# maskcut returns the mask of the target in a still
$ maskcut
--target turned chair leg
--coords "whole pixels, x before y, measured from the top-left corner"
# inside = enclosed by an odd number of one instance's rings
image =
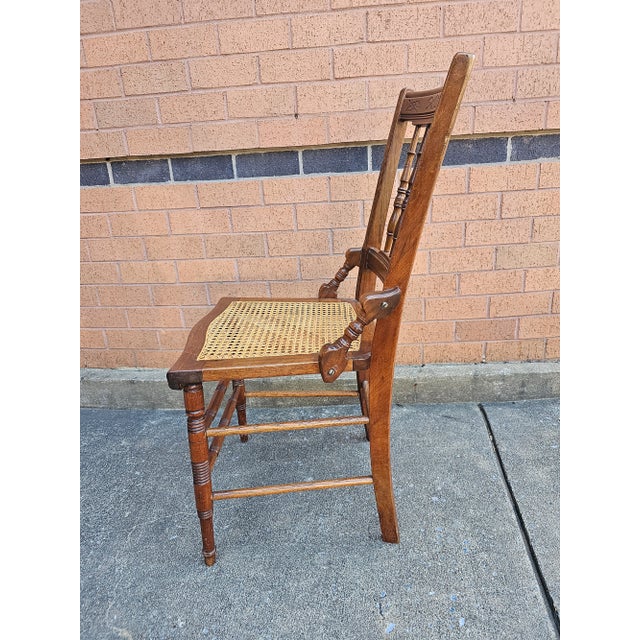
[[[202,384],[192,384],[186,386],[183,390],[188,432],[189,443],[196,507],[201,529],[204,561],[207,566],[213,565],[216,557],[216,552],[213,527],[213,502],[211,476],[205,421],[205,405]]]
[[[245,384],[244,380],[233,380],[232,383],[233,389],[239,388],[238,398],[236,406],[237,417],[239,425],[247,425],[246,412],[246,397]],[[243,442],[247,442],[250,436],[246,435],[241,435],[239,439]]]
[[[392,481],[390,451],[391,385],[382,380],[377,381],[375,376],[372,376],[369,398],[369,413],[370,421],[368,427],[372,474],[376,501],[383,541],[391,543],[399,543],[399,532]]]

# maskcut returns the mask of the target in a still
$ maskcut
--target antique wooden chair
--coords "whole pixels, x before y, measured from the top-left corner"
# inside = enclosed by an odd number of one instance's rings
[[[401,90],[389,133],[363,247],[346,251],[346,260],[332,280],[322,286],[316,299],[269,299],[223,298],[191,331],[183,354],[166,375],[170,388],[183,390],[197,513],[200,521],[205,564],[212,565],[217,557],[213,529],[213,503],[218,500],[321,489],[373,484],[383,541],[399,542],[390,460],[390,418],[395,354],[404,299],[427,210],[475,56],[459,52],[453,58],[443,87],[425,91]],[[238,434],[244,442],[250,434],[352,425],[364,424],[370,448],[371,475],[216,491],[212,490],[211,474],[225,437]],[[335,381],[343,371],[356,371],[357,388],[352,391],[327,390],[326,395],[359,397],[361,411],[359,415],[262,424],[246,424],[246,398],[253,396],[318,396],[318,392],[290,391],[245,391],[245,379],[308,374],[320,375],[326,384]],[[337,289],[354,267],[359,267],[355,299],[337,299]],[[411,138],[395,199],[391,202],[404,140]],[[203,382],[219,381],[208,404],[204,401]],[[226,396],[230,394],[216,426],[211,426]],[[235,411],[238,425],[230,425]],[[414,128],[410,137],[407,131],[409,124]]]

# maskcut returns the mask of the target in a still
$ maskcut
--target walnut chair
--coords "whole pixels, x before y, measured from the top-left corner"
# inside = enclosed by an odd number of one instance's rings
[[[384,154],[363,246],[347,250],[344,264],[330,281],[321,286],[317,298],[299,299],[272,299],[224,298],[191,330],[184,352],[167,374],[169,388],[183,391],[197,514],[200,522],[205,563],[210,566],[216,559],[213,525],[213,504],[218,500],[321,489],[373,485],[383,541],[394,543],[399,541],[390,459],[390,417],[395,356],[404,299],[431,197],[475,56],[460,52],[454,56],[442,88],[420,91],[404,89],[400,92]],[[371,475],[214,491],[210,476],[225,438],[236,434],[245,442],[250,434],[353,425],[364,425],[370,449]],[[247,424],[246,398],[270,396],[299,397],[320,395],[358,397],[361,411],[357,415],[262,424]],[[244,380],[308,374],[319,375],[326,384],[334,382],[345,371],[356,371],[357,389],[350,391],[246,391]],[[338,299],[336,290],[354,267],[358,267],[355,299]],[[405,139],[410,139],[395,198],[390,204]],[[208,403],[204,401],[203,382],[219,381]],[[212,424],[227,394],[228,398],[216,426]],[[238,425],[230,424],[236,412]]]

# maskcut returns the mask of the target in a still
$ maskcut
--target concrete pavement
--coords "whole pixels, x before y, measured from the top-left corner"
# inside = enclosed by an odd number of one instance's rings
[[[557,399],[510,402],[394,405],[392,423],[392,453],[401,542],[398,546],[381,542],[371,486],[217,502],[215,516],[218,561],[209,569],[202,562],[183,411],[83,409],[81,421],[81,636],[83,640],[144,639],[293,640],[403,638],[409,639],[454,638],[543,640],[555,638],[559,595],[559,415]],[[217,488],[225,488],[368,473],[368,446],[361,426],[252,436],[244,445],[235,437],[227,439],[213,475]],[[322,406],[303,410],[249,407],[249,422],[345,413],[345,406]]]

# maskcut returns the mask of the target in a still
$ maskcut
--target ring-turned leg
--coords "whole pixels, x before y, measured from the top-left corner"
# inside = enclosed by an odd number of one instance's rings
[[[236,407],[237,416],[239,425],[247,425],[246,412],[246,404],[245,385],[244,380],[233,380],[232,383],[233,389],[239,388],[238,397]],[[247,442],[250,436],[246,435],[241,435],[239,439],[243,442]]]
[[[385,542],[395,543],[399,542],[399,533],[392,481],[390,453],[390,435],[391,395],[393,378],[378,374],[372,370],[370,379],[369,406],[369,426],[368,430],[371,460],[371,466],[374,488],[382,536]]]
[[[196,507],[201,529],[204,560],[207,566],[213,565],[216,558],[216,552],[213,527],[213,500],[208,448],[204,415],[205,411],[204,394],[202,384],[190,384],[183,389],[188,432],[189,443]]]

